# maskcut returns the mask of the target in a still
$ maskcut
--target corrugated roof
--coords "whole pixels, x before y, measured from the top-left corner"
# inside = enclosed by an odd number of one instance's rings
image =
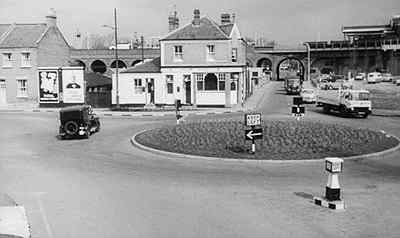
[[[142,63],[140,63],[134,66],[120,72],[121,73],[159,73],[161,72],[160,68],[160,57],[158,57],[150,61]]]
[[[230,36],[231,33],[234,25],[233,23],[229,24],[221,25],[219,26],[222,31],[228,36]]]
[[[225,32],[215,23],[207,17],[201,17],[199,26],[195,26],[192,24],[188,24],[172,32],[161,40],[225,40],[229,38]]]
[[[13,25],[13,28],[7,35],[0,44],[0,48],[22,48],[35,47],[37,46],[36,42],[45,32],[47,28],[47,25],[43,23],[44,24],[17,24]]]

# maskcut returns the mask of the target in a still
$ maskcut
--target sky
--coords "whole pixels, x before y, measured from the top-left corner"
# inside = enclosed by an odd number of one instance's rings
[[[359,25],[388,24],[392,15],[400,14],[400,0],[264,0],[166,0],[162,1],[138,0],[110,0],[106,1],[94,0],[0,0],[0,23],[37,23],[44,22],[44,16],[48,13],[50,8],[54,8],[57,13],[58,25],[69,42],[71,42],[74,34],[78,29],[83,34],[110,34],[111,29],[101,26],[106,24],[113,25],[113,9],[117,7],[119,35],[127,37],[133,37],[134,33],[148,37],[164,36],[168,30],[168,16],[175,4],[181,26],[187,23],[193,18],[193,10],[196,8],[200,9],[201,15],[206,15],[219,22],[221,13],[235,13],[236,21],[243,36],[254,37],[262,36],[270,40],[274,40],[282,44],[296,45],[306,41],[325,40],[339,40],[343,38],[341,31],[341,26]]]

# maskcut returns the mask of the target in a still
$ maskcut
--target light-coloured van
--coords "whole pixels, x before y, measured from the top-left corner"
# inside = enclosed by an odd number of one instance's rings
[[[382,74],[378,72],[372,72],[368,74],[367,77],[367,82],[370,83],[377,83],[382,82]]]

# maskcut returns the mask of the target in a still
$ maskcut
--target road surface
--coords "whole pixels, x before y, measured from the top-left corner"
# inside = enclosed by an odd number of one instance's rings
[[[347,208],[345,212],[336,212],[312,204],[312,196],[323,195],[328,176],[323,170],[324,165],[321,161],[302,163],[254,163],[185,159],[161,156],[142,151],[132,146],[129,140],[132,135],[141,130],[175,123],[173,117],[150,117],[136,118],[110,117],[102,118],[102,130],[87,140],[61,140],[56,139],[58,123],[56,113],[21,113],[0,113],[0,192],[6,193],[18,203],[24,205],[32,225],[33,237],[49,238],[86,237],[294,237],[398,237],[400,229],[400,158],[398,154],[375,160],[345,161],[344,172],[340,177],[343,195]],[[371,117],[367,119],[351,119],[322,114],[311,106],[305,120],[315,120],[381,130],[400,136],[400,124],[398,118]],[[259,105],[264,116],[277,118],[290,117],[289,110],[291,99],[282,92],[282,82],[273,82]],[[192,117],[186,120],[227,117],[243,118],[242,114]]]

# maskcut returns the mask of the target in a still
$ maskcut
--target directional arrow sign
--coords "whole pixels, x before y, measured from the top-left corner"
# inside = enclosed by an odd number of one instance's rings
[[[245,130],[245,136],[246,140],[251,140],[262,139],[262,128],[256,128],[258,129],[253,129]]]

